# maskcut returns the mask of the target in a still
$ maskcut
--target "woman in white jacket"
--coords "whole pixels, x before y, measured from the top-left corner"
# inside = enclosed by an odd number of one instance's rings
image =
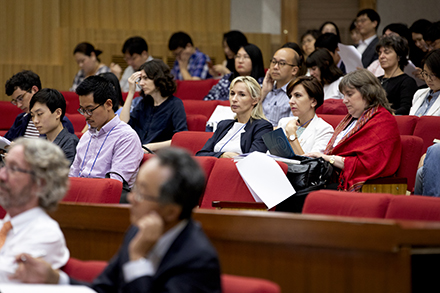
[[[414,95],[410,111],[410,115],[423,116],[425,115],[430,116],[440,116],[440,97],[439,99],[440,91],[440,49],[436,49],[428,53],[424,60],[422,75],[425,81],[428,86],[428,88],[418,90]]]
[[[324,98],[323,88],[320,82],[312,76],[302,76],[293,81],[287,86],[287,93],[290,98],[289,104],[294,117],[287,117],[280,120],[278,126],[283,129],[296,155],[302,155],[306,153],[318,151],[323,152],[332,136],[334,131],[333,127],[322,119],[317,116],[315,112],[317,108],[323,104]]]

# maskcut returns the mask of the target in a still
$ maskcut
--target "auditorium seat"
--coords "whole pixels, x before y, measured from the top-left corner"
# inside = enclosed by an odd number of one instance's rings
[[[198,114],[194,114],[192,115],[186,115],[187,123],[188,130],[190,131],[205,132],[206,128],[206,124],[208,120],[206,116]]]
[[[388,204],[393,196],[389,194],[381,193],[365,193],[349,192],[330,190],[320,190],[309,193],[305,200],[302,212],[304,214],[313,214],[332,215],[357,217],[378,218],[384,218],[387,211]]]
[[[199,157],[194,157],[194,158],[200,165],[204,171],[205,172],[206,180],[207,181],[211,173],[214,166],[218,159],[215,157],[209,157],[197,156]]]
[[[277,293],[281,292],[279,285],[271,281],[259,278],[246,277],[224,274],[221,275],[222,292],[225,293]]]
[[[319,114],[325,114],[340,115],[344,115],[348,114],[347,108],[344,103],[342,99],[326,99],[322,105],[316,109],[316,113]]]
[[[412,191],[414,187],[416,174],[419,161],[422,154],[423,144],[423,140],[417,136],[407,135],[401,135],[402,150],[400,164],[395,177],[402,177],[407,179],[407,190]]]
[[[61,93],[64,97],[66,101],[66,113],[71,114],[78,114],[77,109],[79,109],[80,106],[79,99],[78,95],[74,92],[66,91],[61,91]]]
[[[70,120],[73,126],[75,134],[79,132],[80,134],[86,125],[86,121],[84,116],[78,113],[76,114],[70,114],[66,113],[66,117]]]
[[[402,115],[397,115],[399,116],[394,116],[396,120],[400,134],[401,135],[413,135],[414,131],[415,128],[419,119],[420,118],[416,116]]]
[[[97,203],[119,203],[121,195],[122,189],[122,182],[118,180],[114,179],[102,178],[87,178],[69,177],[70,181],[70,187],[66,195],[62,201],[67,202]]]
[[[317,115],[328,123],[335,129],[336,127],[341,121],[345,116],[346,115],[337,115],[323,114],[319,114]]]
[[[435,221],[440,221],[440,198],[434,197],[411,195],[413,196],[400,196],[392,197],[390,202],[388,208],[385,218],[389,219],[404,220],[412,220]]]
[[[0,101],[0,136],[4,136],[13,124],[18,114],[22,113],[21,109],[11,103],[7,101]]]
[[[219,79],[207,79],[205,80],[192,80],[182,81],[178,80],[176,81],[177,89],[174,95],[182,100],[202,100],[209,92],[214,85],[218,83]]]
[[[190,100],[183,100],[183,104],[187,115],[200,114],[205,116],[208,120],[212,114],[217,106],[218,105],[218,101],[210,101]]]
[[[207,141],[214,134],[211,132],[189,131],[183,131],[177,133],[173,135],[171,142],[171,146],[176,147],[180,147],[188,150],[191,155],[195,155],[203,147]]]
[[[436,116],[420,116],[417,123],[415,127],[413,135],[423,138],[423,143],[422,154],[426,153],[427,148],[433,144],[433,139],[440,139],[440,117]]]
[[[90,283],[102,272],[107,265],[107,262],[103,261],[95,261],[93,260],[85,261],[70,257],[66,265],[62,269],[68,276],[76,280]]]
[[[6,211],[2,208],[4,207],[0,206],[0,219],[3,219],[6,214]]]

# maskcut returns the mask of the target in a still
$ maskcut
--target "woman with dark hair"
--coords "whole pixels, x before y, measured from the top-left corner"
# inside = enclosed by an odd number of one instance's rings
[[[393,35],[385,36],[380,39],[376,47],[376,51],[379,56],[379,62],[385,73],[383,76],[379,76],[378,79],[387,93],[387,98],[395,112],[396,115],[408,115],[414,94],[417,90],[417,85],[414,79],[403,72],[404,67],[408,64],[408,45],[406,39]]]
[[[316,115],[316,109],[323,104],[324,98],[323,88],[320,82],[313,76],[301,76],[288,84],[286,92],[290,98],[289,103],[292,113],[294,117],[287,117],[280,119],[278,126],[283,129],[292,148],[297,155],[302,155],[311,152],[323,152],[327,144],[332,136],[334,131],[332,126]]]
[[[343,75],[341,70],[334,64],[333,58],[327,49],[319,48],[312,52],[306,60],[306,65],[309,70],[311,76],[313,76],[322,83],[324,90],[324,99],[342,99],[343,97],[342,93],[339,90],[339,83],[341,80]]]
[[[213,66],[211,75],[215,77],[216,76],[222,76],[230,73],[234,71],[235,67],[235,62],[234,58],[240,48],[249,43],[246,37],[241,31],[233,30],[228,32],[223,35],[223,40],[222,44],[225,55],[226,60],[222,64],[218,64]]]
[[[331,33],[335,34],[338,38],[338,42],[340,43],[341,41],[339,29],[335,23],[330,21],[325,21],[321,26],[319,30],[322,33],[320,34]]]
[[[412,106],[409,114],[419,116],[427,115],[434,116],[440,116],[440,97],[439,99],[440,91],[440,49],[436,49],[429,52],[425,58],[424,62],[423,67],[422,75],[425,81],[428,86],[428,88],[418,90],[414,95],[412,102]]]
[[[181,100],[173,95],[176,90],[176,85],[168,67],[161,59],[155,59],[145,63],[141,66],[139,71],[135,72],[128,80],[129,84],[129,91],[124,106],[120,115],[120,119],[130,125],[136,131],[139,136],[144,148],[148,151],[154,151],[165,147],[170,146],[172,136],[176,133],[182,131],[187,131],[186,114]],[[130,112],[131,105],[136,88],[136,82],[142,89],[140,94],[143,98],[135,108]]]
[[[235,56],[235,67],[233,72],[225,75],[217,84],[213,86],[207,96],[205,96],[204,100],[229,100],[229,88],[232,80],[239,76],[250,76],[257,80],[260,85],[261,85],[264,79],[265,74],[264,70],[264,66],[262,54],[260,50],[256,45],[252,44],[248,44],[241,47],[238,52]]]
[[[418,58],[417,57],[412,60],[415,64],[416,66],[421,67],[422,60],[424,55],[428,52],[428,47],[425,41],[424,40],[423,34],[427,32],[428,27],[432,24],[431,22],[425,19],[419,19],[413,23],[409,29],[411,33],[411,37],[415,45],[418,49],[415,54],[417,54]]]
[[[78,85],[87,77],[93,75],[98,75],[105,72],[110,72],[110,69],[104,64],[102,64],[98,56],[102,53],[102,51],[94,48],[94,46],[86,42],[84,42],[77,45],[73,51],[74,57],[80,69],[76,75],[74,79],[72,87],[71,86],[70,91],[75,91]]]
[[[339,190],[352,191],[359,191],[367,180],[393,175],[399,167],[401,154],[401,142],[396,120],[393,116],[391,107],[386,97],[386,93],[376,77],[366,69],[361,69],[349,73],[340,81],[339,88],[344,95],[344,103],[347,107],[348,113],[335,129],[334,133],[323,153],[318,152],[306,153],[305,156],[314,157],[321,157],[335,167],[337,177],[333,180]]]
[[[305,56],[305,60],[315,49],[314,45],[317,38],[321,35],[320,31],[316,30],[308,30],[302,35],[301,40],[302,49],[303,51]]]

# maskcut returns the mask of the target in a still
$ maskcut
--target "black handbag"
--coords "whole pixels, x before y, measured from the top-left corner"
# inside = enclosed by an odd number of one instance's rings
[[[304,157],[304,159],[299,158],[302,162],[299,164],[288,165],[288,170],[286,175],[296,192],[296,193],[276,206],[276,211],[282,211],[300,213],[304,204],[305,199],[311,191],[327,188],[327,184],[333,173],[333,166],[328,162],[321,158],[308,158]]]
[[[128,198],[127,200],[128,192],[129,194],[131,190],[129,187],[128,183],[119,173],[115,172],[109,172],[105,174],[105,178],[111,178],[110,175],[110,174],[114,174],[119,176],[122,180],[123,182],[123,186],[120,199],[120,203],[128,203]]]

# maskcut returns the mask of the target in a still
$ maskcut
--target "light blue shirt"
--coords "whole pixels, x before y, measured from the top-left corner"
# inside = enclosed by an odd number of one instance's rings
[[[435,94],[431,89],[425,97],[423,102],[419,108],[415,113],[415,115],[419,117],[422,116],[427,115],[427,113],[431,107],[435,102],[440,94],[440,91],[437,91]],[[431,100],[429,101],[428,102],[428,97],[429,97],[432,96]]]
[[[286,91],[289,83],[286,83],[282,88],[276,88],[276,82],[273,89],[267,95],[262,104],[264,114],[271,124],[275,127],[277,126],[280,119],[286,117],[293,116],[290,107],[289,102],[289,98]]]

